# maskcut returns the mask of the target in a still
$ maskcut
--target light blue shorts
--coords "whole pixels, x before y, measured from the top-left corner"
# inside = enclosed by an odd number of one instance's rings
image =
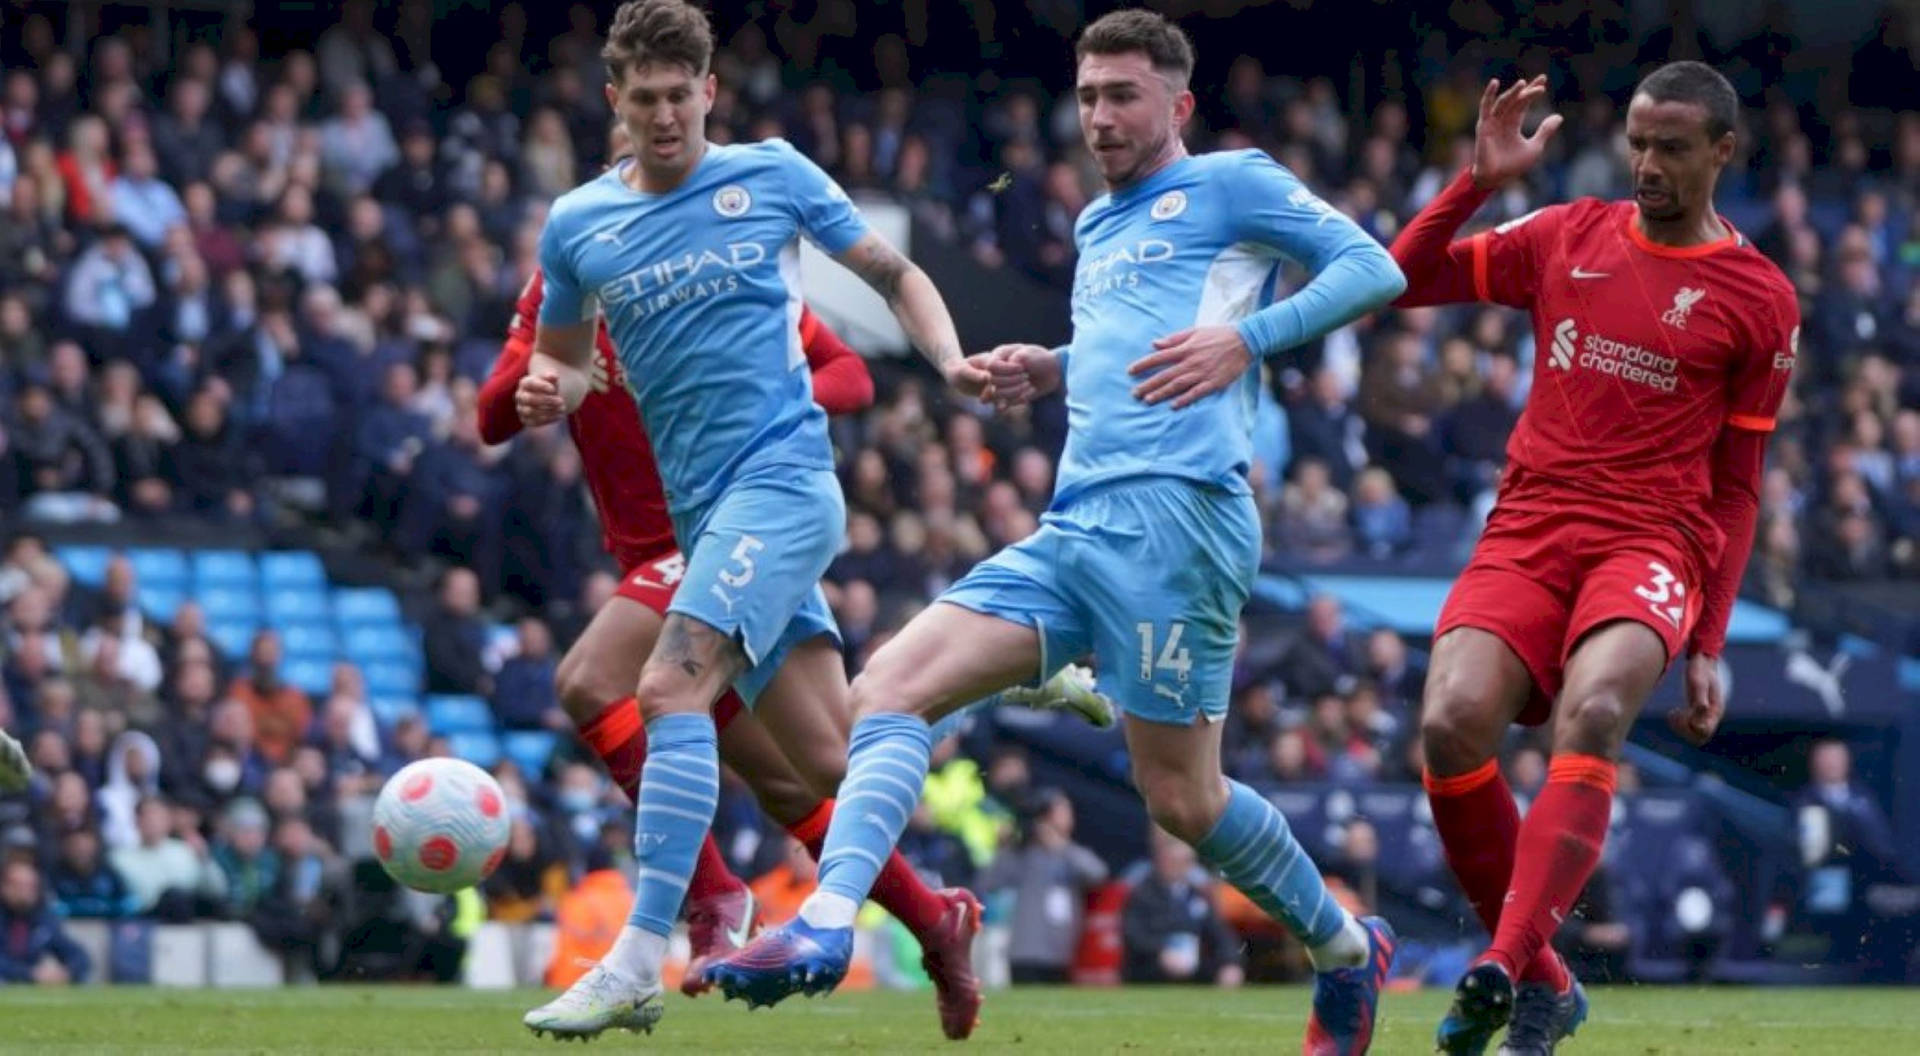
[[[667,611],[694,618],[732,638],[744,651],[748,667],[733,685],[750,706],[794,645],[823,634],[838,642],[837,626],[818,583],[844,538],[846,513],[838,480],[831,471],[780,467],[736,482],[712,502],[675,522],[676,533],[687,559],[684,576]]]
[[[1158,478],[1119,482],[1101,487],[1044,516],[1040,530],[976,566],[937,600],[1035,628],[1042,640],[1042,678],[1091,651],[1097,660],[1099,689],[1130,715],[1150,721],[1190,726],[1198,717],[1220,720],[1228,709],[1240,614],[1258,570],[1262,530],[1252,497],[1184,480]]]

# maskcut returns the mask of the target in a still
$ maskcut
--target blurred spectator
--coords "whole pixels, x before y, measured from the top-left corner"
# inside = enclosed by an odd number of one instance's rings
[[[130,914],[134,908],[124,878],[104,860],[100,836],[93,829],[81,827],[68,830],[60,839],[59,857],[50,874],[51,893],[54,906],[61,916],[67,918],[116,918]]]
[[[1073,841],[1074,809],[1071,800],[1055,789],[1035,793],[1025,815],[1019,844],[1004,849],[977,877],[981,894],[1012,893],[1010,961],[1014,983],[1068,983],[1071,962],[1080,937],[1087,892],[1107,879],[1108,867],[1097,855]]]
[[[164,799],[150,796],[141,801],[137,811],[138,843],[115,849],[110,856],[111,865],[126,881],[135,911],[167,922],[183,922],[208,913],[225,893],[225,877],[212,857],[204,839],[192,831],[186,840],[173,834],[174,819],[171,805]]]
[[[128,230],[118,225],[103,228],[96,241],[79,255],[65,282],[65,315],[76,324],[94,330],[103,340],[123,337],[135,325],[136,317],[157,302],[158,293],[153,273],[134,245]]]
[[[269,819],[266,810],[253,800],[242,798],[230,803],[224,812],[211,855],[224,878],[225,902],[223,915],[244,919],[255,910],[271,889],[277,885],[280,863],[277,855],[268,843]]]
[[[229,696],[245,705],[252,718],[252,745],[267,763],[280,764],[288,762],[294,749],[306,740],[313,716],[312,704],[304,692],[285,683],[281,678],[282,646],[278,631],[265,627],[254,634],[248,656],[248,669],[229,688]]]
[[[1347,629],[1339,601],[1330,595],[1319,595],[1308,602],[1304,625],[1289,640],[1280,662],[1280,672],[1291,697],[1303,698],[1342,692],[1344,682],[1363,670],[1366,657],[1364,641],[1358,633]]]
[[[158,162],[152,149],[144,143],[134,143],[124,151],[120,172],[109,189],[109,211],[113,222],[125,228],[140,246],[150,251],[159,249],[171,228],[185,223],[187,218],[184,204],[172,185],[160,178]]]
[[[482,886],[490,919],[508,924],[551,919],[569,887],[568,870],[536,828],[534,820],[523,809],[513,817],[505,859]]]
[[[486,641],[485,625],[479,617],[480,587],[478,578],[471,570],[456,567],[448,570],[442,577],[436,606],[423,622],[428,692],[492,695],[493,679],[482,659]]]
[[[1354,537],[1361,551],[1377,559],[1394,557],[1412,542],[1411,512],[1406,502],[1394,489],[1393,479],[1385,470],[1374,467],[1363,471],[1356,484],[1352,508]]]
[[[1352,534],[1348,519],[1348,500],[1333,485],[1325,463],[1308,457],[1295,463],[1294,481],[1283,490],[1277,530],[1277,548],[1282,556],[1315,564],[1330,563],[1347,555],[1352,546]]]
[[[1212,900],[1213,879],[1197,863],[1192,847],[1156,828],[1150,834],[1151,871],[1129,891],[1122,914],[1123,978],[1130,983],[1178,983],[1211,982],[1222,987],[1238,987],[1245,977],[1240,962],[1240,941],[1220,916]]]
[[[162,755],[153,738],[140,730],[128,730],[115,739],[109,756],[107,780],[97,796],[103,835],[108,846],[118,848],[135,846],[140,838],[137,813],[141,802],[158,794],[161,788]]]
[[[530,617],[520,621],[517,630],[517,654],[502,665],[493,692],[494,713],[508,728],[571,730],[572,724],[560,707],[555,687],[556,660],[551,635],[544,622]]]
[[[0,866],[0,981],[50,986],[87,982],[92,967],[86,951],[65,934],[56,915],[43,896],[41,875],[32,862],[11,860]]]

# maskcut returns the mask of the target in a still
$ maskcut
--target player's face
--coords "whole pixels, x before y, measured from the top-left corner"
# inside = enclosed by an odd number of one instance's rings
[[[1109,187],[1121,187],[1144,177],[1177,155],[1179,130],[1191,115],[1195,101],[1191,92],[1172,84],[1154,68],[1145,52],[1130,52],[1114,55],[1088,54],[1079,63],[1076,88],[1084,137]]]
[[[1659,222],[1674,222],[1709,209],[1718,173],[1731,158],[1735,138],[1730,132],[1716,140],[1709,135],[1707,110],[1697,104],[1671,101],[1659,102],[1645,95],[1636,95],[1629,107],[1626,130],[1636,203],[1644,219]]]
[[[625,130],[641,169],[653,181],[678,181],[705,152],[705,119],[712,105],[716,87],[715,77],[676,64],[657,63],[628,69],[622,84],[607,86],[608,101]]]

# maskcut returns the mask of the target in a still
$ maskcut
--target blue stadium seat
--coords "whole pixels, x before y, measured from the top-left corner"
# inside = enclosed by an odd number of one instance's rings
[[[185,599],[185,592],[177,586],[142,585],[137,586],[137,600],[142,611],[150,618],[161,623],[171,623],[177,610]]]
[[[142,586],[183,588],[189,578],[189,566],[186,558],[180,550],[168,548],[137,548],[128,550],[126,554],[133,568],[137,583]]]
[[[300,587],[279,587],[266,591],[265,606],[268,619],[277,625],[307,622],[319,622],[328,619],[330,606],[328,597],[324,589]]]
[[[256,585],[257,575],[252,555],[245,551],[232,549],[211,549],[192,552],[190,558],[194,581],[197,587],[203,590],[209,587],[226,587],[243,588],[251,592]]]
[[[103,583],[108,565],[112,557],[112,549],[102,546],[69,545],[54,547],[54,554],[74,580],[87,587],[97,587]]]
[[[390,624],[361,624],[341,628],[341,644],[346,655],[358,664],[384,660],[401,660],[418,661],[422,652],[405,626]]]
[[[334,619],[344,627],[366,623],[381,623],[396,624],[402,621],[401,609],[397,598],[390,589],[382,587],[363,588],[338,588],[333,593]]]
[[[490,730],[455,732],[447,736],[451,753],[485,769],[491,769],[501,758],[502,750],[499,738]]]
[[[333,662],[330,658],[326,659],[307,657],[289,657],[282,662],[280,674],[285,683],[318,700],[322,700],[331,692]]]
[[[325,623],[286,623],[278,628],[286,656],[311,658],[332,661],[338,652],[338,642],[332,627]]]
[[[325,568],[317,555],[309,551],[272,551],[260,555],[258,564],[262,587],[270,591],[282,587],[296,587],[318,589],[326,587],[327,583]]]
[[[538,778],[545,770],[548,762],[554,753],[558,740],[556,734],[548,731],[513,731],[505,734],[502,739],[503,752],[530,780]]]
[[[209,621],[257,621],[260,614],[260,605],[257,593],[250,582],[243,586],[235,587],[203,587],[196,592],[196,598]]]
[[[389,730],[403,718],[409,715],[418,716],[421,712],[418,700],[410,695],[370,695],[367,702],[369,709],[383,729]]]
[[[421,673],[418,666],[402,661],[380,661],[358,664],[369,696],[414,696],[419,693],[422,685]]]
[[[240,659],[246,656],[250,648],[253,637],[257,631],[257,624],[249,620],[221,620],[208,622],[208,637],[221,654],[230,659]]]
[[[450,734],[462,731],[493,730],[495,718],[488,704],[479,696],[439,694],[426,697],[426,716],[429,728],[434,734]]]

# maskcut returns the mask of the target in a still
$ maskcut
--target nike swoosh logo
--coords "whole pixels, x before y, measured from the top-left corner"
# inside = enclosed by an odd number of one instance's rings
[[[726,929],[725,934],[731,945],[736,949],[746,947],[751,937],[751,924],[757,908],[753,897],[749,892],[748,899],[747,912],[743,920],[733,927]]]
[[[1577,280],[1588,279],[1596,279],[1609,277],[1609,273],[1589,271],[1579,267],[1572,268],[1572,277]]]

